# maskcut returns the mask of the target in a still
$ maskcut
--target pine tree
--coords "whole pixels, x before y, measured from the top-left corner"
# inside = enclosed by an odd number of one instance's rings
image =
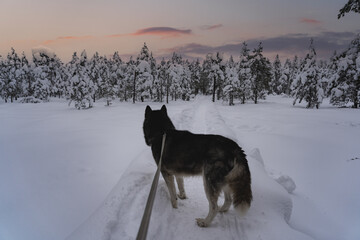
[[[68,93],[69,105],[74,101],[76,109],[80,109],[91,108],[92,104],[91,98],[93,93],[91,90],[93,86],[89,76],[89,73],[86,67],[87,63],[87,59],[86,52],[83,50],[80,60],[77,56],[76,51],[73,55],[72,59],[68,65],[70,77],[69,80],[70,86],[69,84]]]
[[[118,91],[117,79],[116,76],[112,78],[111,67],[111,61],[108,60],[106,56],[100,58],[100,72],[101,80],[102,80],[100,84],[101,93],[101,97],[105,98],[106,104],[106,106],[110,106],[115,98]],[[92,91],[95,92],[95,89]]]
[[[198,94],[201,88],[201,84],[200,80],[201,76],[201,71],[202,71],[199,59],[195,60],[197,61],[192,61],[189,67],[191,74],[191,86],[193,90],[192,93],[196,95]]]
[[[2,74],[2,85],[0,94],[3,99],[4,99],[6,103],[10,97],[10,99],[11,103],[12,102],[22,95],[22,90],[21,88],[22,84],[22,75],[23,73],[21,67],[21,61],[17,54],[13,48],[11,48],[11,52],[10,53],[9,52],[5,61],[3,61]]]
[[[22,83],[23,95],[24,99],[23,102],[36,102],[33,98],[34,92],[35,78],[34,80],[33,68],[27,59],[24,53],[23,52],[21,60],[22,70],[23,75],[22,76]]]
[[[273,63],[272,70],[272,79],[270,85],[270,93],[277,94],[277,95],[281,94],[280,78],[282,75],[282,69],[281,62],[279,58],[279,55],[277,54]]]
[[[109,64],[110,64],[110,77],[113,85],[116,86],[116,96],[122,101],[126,98],[124,97],[125,89],[125,78],[126,64],[124,64],[120,57],[118,52],[115,52],[112,57]]]
[[[210,54],[210,64],[211,68],[208,77],[212,82],[211,81],[212,97],[212,101],[215,102],[215,96],[217,92],[217,99],[219,99],[222,94],[223,88],[223,84],[225,67],[223,61],[223,56],[218,52],[214,55],[215,54]]]
[[[303,60],[299,60],[298,56],[296,55],[295,55],[291,65],[290,77],[291,81],[290,91],[290,95],[293,96],[295,95],[296,81],[296,79],[299,73],[300,63]]]
[[[65,74],[63,64],[59,58],[55,55],[54,56],[54,57],[50,59],[49,65],[50,77],[51,91],[51,95],[54,96],[58,96],[59,98],[64,95],[65,91]]]
[[[202,70],[200,76],[200,89],[202,93],[203,94],[205,95],[211,92],[210,87],[213,80],[209,78],[209,75],[211,71],[212,62],[211,57],[212,59],[212,55],[211,54],[207,54],[202,64]]]
[[[169,81],[167,85],[167,96],[171,94],[172,100],[176,101],[179,97],[182,94],[179,94],[181,86],[181,81],[183,72],[183,68],[182,63],[183,63],[181,55],[178,54],[174,52],[168,68]]]
[[[134,104],[136,101],[136,97],[137,93],[136,84],[137,77],[136,62],[132,59],[132,55],[127,63],[127,69],[125,75],[125,82],[129,87],[129,92],[131,92],[132,98]],[[125,102],[127,98],[127,94],[125,92]]]
[[[0,97],[3,98],[4,98],[2,92],[3,94],[3,90],[5,83],[5,65],[3,57],[0,54]],[[5,90],[4,91],[5,93]]]
[[[339,10],[338,19],[345,16],[345,14],[350,12],[351,11],[355,12],[356,13],[360,13],[360,0],[348,0],[348,1],[344,6],[344,7]]]
[[[340,106],[344,106],[349,103],[353,103],[352,108],[358,108],[360,100],[360,35],[358,35],[350,44],[347,50],[338,56],[337,71],[336,77],[332,83],[334,88],[331,91],[330,102],[334,105]]]
[[[157,77],[157,85],[158,83],[157,90],[158,100],[159,102],[163,102],[163,100],[165,92],[165,88],[169,78],[168,71],[169,66],[168,61],[167,63],[163,57],[159,66],[158,64]]]
[[[234,61],[232,56],[230,56],[230,58],[227,62],[225,66],[225,77],[224,81],[223,98],[224,100],[228,100],[230,106],[234,105],[234,95],[237,93],[240,86],[240,83],[238,74],[238,70],[235,62]]]
[[[313,41],[311,38],[310,44],[309,51],[305,58],[302,62],[300,67],[298,76],[294,82],[296,87],[295,88],[295,98],[293,104],[295,105],[298,99],[300,104],[303,99],[307,102],[307,108],[311,108],[315,107],[318,108],[322,101],[324,96],[324,93],[321,87],[321,76],[320,71],[316,63],[316,53],[313,45]]]
[[[339,57],[336,51],[335,50],[333,54],[330,58],[329,65],[328,63],[327,70],[327,76],[326,76],[328,83],[328,85],[325,93],[326,97],[330,97],[331,95],[332,90],[336,87],[337,83],[337,79],[339,78],[338,71],[339,67],[338,65],[339,61]]]
[[[288,59],[286,59],[286,60],[283,67],[281,71],[281,75],[279,81],[279,92],[282,93],[283,93],[289,96],[291,92],[291,87],[293,78],[292,77],[292,64],[290,60]]]
[[[182,65],[182,71],[181,76],[180,89],[181,99],[184,100],[189,101],[191,96],[192,91],[191,88],[191,78],[190,63],[187,61],[189,60],[185,60]]]
[[[252,79],[251,75],[250,58],[250,54],[249,56],[250,49],[248,49],[246,42],[243,42],[242,51],[241,49],[239,67],[238,66],[239,85],[238,94],[242,104],[245,104],[246,99],[250,99],[251,93],[251,79]]]
[[[151,54],[150,54],[146,44],[145,42],[144,45],[139,54],[136,61],[136,65],[135,72],[133,90],[133,101],[135,104],[136,97],[139,96],[142,102],[146,99],[151,99],[152,97],[152,87],[153,77],[151,67]],[[137,94],[140,93],[140,95]]]
[[[150,93],[150,98],[151,100],[155,100],[159,101],[158,88],[159,83],[158,85],[159,80],[157,78],[158,74],[157,73],[157,67],[156,60],[153,56],[152,52],[150,52],[150,55],[149,62],[148,62],[150,66],[152,78],[151,88]]]
[[[43,101],[49,101],[49,97],[57,95],[57,91],[55,83],[57,73],[59,78],[63,78],[61,77],[59,72],[62,67],[61,61],[57,58],[55,54],[51,49],[45,48],[36,48],[38,49],[33,49],[32,53],[34,66],[34,77],[35,81],[34,86],[34,97]]]
[[[256,49],[254,49],[253,54],[250,58],[251,80],[251,97],[253,100],[255,104],[257,104],[259,99],[265,99],[266,93],[268,92],[269,88],[269,84],[271,80],[271,65],[268,59],[262,55],[263,49],[261,41]]]
[[[91,97],[92,97],[93,102],[96,102],[97,97],[99,97],[99,99],[101,94],[100,91],[100,86],[102,82],[102,80],[100,72],[101,65],[100,61],[100,57],[97,51],[92,57],[89,62],[88,65],[89,77],[92,83],[94,90],[94,91]]]

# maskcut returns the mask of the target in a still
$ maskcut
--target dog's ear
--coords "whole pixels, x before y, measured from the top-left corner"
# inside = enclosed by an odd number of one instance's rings
[[[167,116],[167,109],[165,105],[163,105],[161,109],[161,112],[165,113]]]
[[[150,115],[152,111],[152,108],[151,110],[150,106],[147,105],[145,112],[145,118],[148,118]]]

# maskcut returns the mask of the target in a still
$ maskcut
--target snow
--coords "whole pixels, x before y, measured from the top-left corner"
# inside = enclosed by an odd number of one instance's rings
[[[151,70],[150,66],[148,62],[144,60],[140,60],[140,62],[138,66],[139,72],[143,73],[148,72],[148,73],[152,71]]]
[[[360,131],[360,112],[356,110],[331,107],[325,100],[321,109],[305,109],[304,105],[291,106],[292,99],[269,96],[268,100],[255,104],[228,106],[223,102],[211,103],[210,97],[200,97],[190,102],[172,102],[167,106],[169,114],[177,128],[190,130],[197,133],[221,134],[237,141],[246,151],[252,176],[253,204],[245,217],[239,217],[231,206],[228,213],[218,214],[209,228],[198,228],[194,218],[206,216],[208,208],[201,177],[185,178],[185,189],[189,199],[178,201],[178,209],[172,209],[164,180],[160,178],[148,235],[148,239],[315,239],[329,240],[334,239],[354,240],[360,238],[360,191],[358,187],[360,180],[359,170],[360,166],[358,146]],[[104,107],[101,100],[92,109],[80,111],[68,106],[65,101],[52,99],[52,102],[36,104],[0,104],[0,221],[0,239],[58,240],[63,239],[89,240],[114,239],[135,239],[156,166],[152,158],[150,149],[143,141],[142,124],[145,106],[150,103],[133,104],[116,102],[110,107]],[[161,103],[151,103],[152,109],[160,109]],[[221,195],[219,205],[224,200]]]
[[[51,49],[47,47],[43,46],[40,46],[32,48],[32,52],[33,56],[36,60],[41,61],[42,57],[41,54],[48,56],[50,58],[54,58],[55,56],[55,52]]]
[[[285,190],[286,189],[288,193],[294,193],[292,192],[296,189],[296,185],[292,178],[286,175],[282,175],[274,178],[281,186],[283,186]]]

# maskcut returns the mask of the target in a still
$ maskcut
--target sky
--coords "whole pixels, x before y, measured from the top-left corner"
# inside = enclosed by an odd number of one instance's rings
[[[0,55],[5,57],[12,47],[19,53],[24,51],[27,57],[31,57],[31,50],[36,47],[43,46],[50,48],[65,62],[70,60],[73,52],[80,52],[85,49],[89,57],[96,52],[108,56],[117,51],[125,59],[132,55],[136,57],[145,42],[156,57],[170,56],[175,50],[186,58],[204,58],[207,53],[220,51],[226,56],[239,57],[242,44],[245,40],[252,51],[261,40],[265,55],[272,60],[277,53],[282,59],[306,55],[311,38],[314,38],[314,44],[319,58],[329,58],[335,50],[340,51],[346,48],[350,42],[360,31],[360,14],[350,13],[337,20],[338,11],[346,4],[347,0],[193,0],[84,0],[1,0],[0,15]]]

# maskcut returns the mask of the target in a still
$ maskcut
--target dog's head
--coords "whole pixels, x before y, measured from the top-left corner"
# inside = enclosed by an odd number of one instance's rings
[[[145,113],[145,117],[143,127],[144,135],[146,144],[150,146],[151,146],[153,139],[159,136],[162,136],[166,130],[172,129],[176,129],[167,114],[167,110],[165,105],[164,104],[160,110],[152,110],[148,105],[146,108]]]

